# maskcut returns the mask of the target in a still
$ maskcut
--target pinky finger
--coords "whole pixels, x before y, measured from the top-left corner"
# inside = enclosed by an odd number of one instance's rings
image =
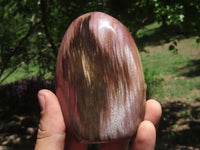
[[[148,121],[143,121],[139,126],[137,133],[137,134],[131,148],[131,150],[154,150],[156,141],[156,131],[155,127],[152,122]]]

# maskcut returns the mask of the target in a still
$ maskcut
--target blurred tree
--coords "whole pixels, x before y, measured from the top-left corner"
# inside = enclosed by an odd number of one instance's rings
[[[37,2],[33,1],[32,1],[28,3],[25,1],[11,1],[1,0],[0,11],[0,42],[1,40],[0,47],[1,50],[0,53],[1,62],[0,67],[0,82],[1,82],[5,79],[21,65],[24,63],[28,63],[29,61],[33,56],[33,54],[36,55],[35,47],[33,45],[32,40],[33,34],[38,28],[39,23],[40,25],[40,19],[38,19],[37,6],[38,6]],[[6,71],[4,70],[9,70],[7,74],[2,79],[2,74]]]
[[[200,34],[200,25],[199,27],[200,21],[200,1],[198,0],[166,0],[168,1],[153,0],[154,2],[155,8],[154,6],[155,21],[162,22],[162,24],[164,27],[171,26],[175,26],[179,28],[181,32],[182,32],[185,34],[192,35],[190,34],[199,36]]]

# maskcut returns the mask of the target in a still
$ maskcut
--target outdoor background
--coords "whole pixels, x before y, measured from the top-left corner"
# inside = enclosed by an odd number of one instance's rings
[[[148,87],[147,94],[148,98],[153,98],[158,100],[162,105],[163,113],[158,130],[156,150],[171,150],[175,149],[180,150],[200,150],[200,0],[142,0],[138,1],[134,0],[34,0],[0,0],[0,150],[25,149],[30,150],[34,148],[38,124],[40,116],[40,110],[37,98],[37,93],[39,89],[47,88],[55,92],[55,75],[56,57],[61,41],[66,30],[72,21],[79,16],[85,13],[93,11],[99,11],[104,12],[120,20],[129,30],[133,36],[139,49],[143,65],[145,75],[145,79]],[[89,149],[96,149],[99,145],[90,145]]]

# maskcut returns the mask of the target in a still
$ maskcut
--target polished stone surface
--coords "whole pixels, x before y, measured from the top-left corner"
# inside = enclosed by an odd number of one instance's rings
[[[56,92],[61,105],[68,133],[75,135],[78,140],[87,143],[113,141],[133,137],[139,124],[143,120],[144,114],[144,109],[146,98],[146,85],[144,79],[142,67],[137,47],[130,33],[119,21],[108,15],[98,12],[93,12],[81,16],[72,23],[65,34],[61,44],[57,59],[56,80]]]

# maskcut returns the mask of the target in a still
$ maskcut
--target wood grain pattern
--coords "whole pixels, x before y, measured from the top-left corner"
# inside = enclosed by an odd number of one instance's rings
[[[132,37],[126,28],[117,20],[103,13],[97,12],[92,12],[79,17],[71,24],[64,36],[59,52],[57,60],[56,79],[56,90],[58,98],[60,102],[68,132],[75,135],[81,142],[97,142],[118,140],[132,137],[136,131],[139,123],[143,120],[144,113],[146,86],[144,80],[142,67],[137,47]]]

